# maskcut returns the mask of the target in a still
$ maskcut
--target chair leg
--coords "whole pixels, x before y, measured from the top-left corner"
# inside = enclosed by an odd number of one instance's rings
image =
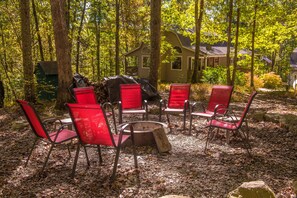
[[[242,136],[244,142],[246,146],[247,153],[251,156],[251,151],[250,151],[252,148],[249,142],[249,138],[247,134],[246,134],[241,130],[238,129],[238,132],[243,135]]]
[[[86,146],[83,145],[84,151],[85,151],[86,159],[88,167],[90,166],[90,162],[88,156]]]
[[[48,161],[50,155],[53,149],[54,145],[54,143],[52,143],[49,151],[45,161],[41,172],[43,172],[45,168]]]
[[[101,166],[103,161],[102,159],[101,150],[101,149],[100,145],[97,145],[97,149],[99,158],[99,162]]]
[[[171,125],[168,113],[166,113],[166,115],[168,126],[171,134],[172,130],[172,126],[171,128],[170,123]]]
[[[75,157],[73,166],[71,176],[71,178],[74,178],[75,174],[75,170],[77,165],[78,158],[80,149],[80,143],[78,143]]]
[[[184,115],[183,124],[183,130],[187,129],[186,128],[186,111],[184,111]]]
[[[134,135],[131,136],[132,142],[133,149],[132,147],[133,151],[134,159],[135,168],[138,168],[137,156],[136,151],[135,144]]]
[[[206,140],[204,152],[206,153],[207,148],[209,140],[210,134],[213,130],[213,129],[215,129],[210,127],[208,131],[207,137]]]
[[[39,138],[37,136],[34,141],[33,145],[31,149],[28,157],[26,161],[25,166],[26,167],[31,156],[37,142]]]
[[[190,115],[190,122],[189,131],[189,135],[191,135],[192,124],[192,120],[193,118],[191,114]]]
[[[119,124],[122,124],[122,113],[119,109]]]
[[[117,167],[118,162],[119,158],[120,151],[120,147],[119,145],[116,149],[116,153],[115,160],[114,164],[113,171],[111,178],[111,182],[113,182],[115,178]]]
[[[69,144],[67,144],[67,148],[69,156],[69,160],[71,158],[71,154],[69,146]]]

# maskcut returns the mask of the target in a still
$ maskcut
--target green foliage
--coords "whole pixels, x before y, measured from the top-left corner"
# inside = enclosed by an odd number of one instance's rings
[[[206,83],[203,83],[199,84],[192,84],[191,87],[191,99],[194,101],[207,101],[209,94],[210,94],[212,85]]]
[[[207,67],[203,72],[202,82],[206,83],[215,84],[226,84],[226,69],[224,67],[220,66],[216,67]]]
[[[203,72],[202,82],[206,83],[215,84],[226,84],[227,80],[226,73],[226,67],[220,66],[216,67],[207,67]],[[247,80],[244,73],[240,71],[236,71],[235,84],[236,85],[242,86],[246,84]],[[232,66],[231,68],[231,74],[232,72]]]
[[[282,80],[280,76],[275,74],[276,73],[270,72],[272,73],[267,73],[261,76],[261,80],[262,79],[264,83],[264,87],[266,88],[273,89],[281,88],[282,86]]]

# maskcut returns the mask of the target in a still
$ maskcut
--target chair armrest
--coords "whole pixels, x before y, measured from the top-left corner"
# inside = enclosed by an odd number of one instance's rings
[[[115,130],[116,135],[117,133],[117,129],[115,115],[113,106],[110,102],[107,102],[103,103],[102,107],[104,111],[105,116],[107,117],[110,115],[107,115],[106,110],[110,109],[113,122]]]
[[[148,104],[147,100],[143,100],[143,106],[146,112],[148,112]]]
[[[163,109],[167,108],[167,100],[165,99],[160,99],[159,104],[160,110],[165,110]]]
[[[132,141],[134,144],[134,132],[133,125],[130,123],[126,124],[123,124],[120,126],[119,133],[118,145],[121,145],[122,137],[125,127],[126,129],[129,125],[130,126],[131,136]]]
[[[185,111],[190,107],[189,104],[190,106],[189,100],[185,100],[184,103],[184,109]]]
[[[215,119],[226,120],[231,119],[230,123],[231,122],[236,122],[238,121],[237,117],[233,111],[231,107],[227,108],[226,106],[222,105],[216,105],[215,109],[214,114],[211,118],[211,119]],[[219,110],[224,110],[225,112],[224,114],[218,113]]]

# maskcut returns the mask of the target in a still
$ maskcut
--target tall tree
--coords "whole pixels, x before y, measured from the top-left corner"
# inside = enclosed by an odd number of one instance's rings
[[[57,62],[58,64],[58,91],[56,104],[56,108],[61,109],[65,108],[64,104],[69,101],[71,97],[67,90],[72,82],[72,73],[71,64],[70,47],[68,37],[68,32],[66,23],[65,12],[65,0],[51,0],[51,9],[53,24],[55,42]]]
[[[232,40],[231,36],[232,26],[233,8],[233,0],[229,0],[229,4],[228,21],[228,28],[227,33],[228,37],[227,48],[227,66],[226,64],[227,68],[227,84],[230,85],[231,85],[231,78],[230,71],[231,55],[230,57],[231,49],[230,51],[231,45],[231,38]]]
[[[34,75],[33,73],[34,71],[32,59],[32,48],[31,44],[32,42],[30,24],[30,4],[29,0],[20,0],[19,3],[20,7],[21,25],[22,50],[23,57],[23,61],[24,83],[24,88],[25,98],[27,101],[34,102],[36,101],[35,90],[34,79]]]
[[[160,63],[160,52],[161,32],[161,1],[159,0],[151,0],[150,9],[151,7],[150,15],[151,19],[150,24],[150,29],[151,33],[150,38],[151,49],[150,56],[151,61],[150,64],[150,72],[149,79],[151,84],[157,89],[158,81],[158,71]]]
[[[120,16],[120,0],[116,0],[116,24],[115,41],[115,63],[116,71],[116,75],[119,75],[120,74],[119,57],[119,50],[120,44],[119,37],[120,21],[119,14]]]
[[[32,1],[32,8],[35,24],[36,31],[38,39],[37,38],[38,42],[40,55],[41,61],[44,61],[44,57],[43,48],[40,32],[39,27],[39,23],[37,14],[36,9],[35,1],[33,0]]]
[[[231,84],[234,85],[235,83],[236,73],[237,69],[238,53],[238,48],[239,32],[240,16],[241,9],[240,8],[241,4],[240,6],[240,0],[237,0],[236,5],[237,3],[237,7],[236,28],[235,39],[234,56],[234,60],[233,67],[232,80]]]
[[[252,28],[252,41],[251,39],[252,45],[252,49],[251,66],[251,76],[250,87],[253,88],[254,88],[254,67],[255,51],[255,38],[256,30],[257,16],[257,12],[258,4],[257,0],[255,0],[254,9],[253,25]]]
[[[81,18],[79,27],[77,37],[76,53],[76,73],[79,73],[79,63],[80,51],[81,35],[82,30],[83,26],[83,22],[85,17],[86,5],[86,0],[84,0],[83,5],[82,15]]]
[[[200,6],[198,6],[198,0],[195,0],[195,29],[196,35],[195,50],[194,69],[192,76],[192,83],[197,83],[198,81],[198,68],[202,67],[199,59],[200,53],[201,33],[201,30],[202,20],[204,9],[204,0],[200,0]]]

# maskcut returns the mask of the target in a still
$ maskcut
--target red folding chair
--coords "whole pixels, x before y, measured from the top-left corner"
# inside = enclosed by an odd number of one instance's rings
[[[242,113],[240,119],[238,119],[230,109],[223,108],[225,109],[223,110],[229,111],[224,118],[220,114],[217,118],[216,113],[207,124],[207,127],[209,127],[205,147],[205,151],[206,153],[208,143],[210,138],[210,134],[212,133],[214,129],[226,129],[224,130],[235,132],[239,134],[243,139],[247,147],[247,152],[250,154],[249,148],[250,150],[251,148],[249,141],[249,138],[248,125],[245,119],[250,107],[253,100],[257,94],[257,92],[255,91],[250,95],[249,100],[245,107],[245,108]],[[245,132],[241,129],[244,121],[246,122],[247,130],[247,132]]]
[[[190,112],[190,124],[189,133],[191,134],[192,125],[192,121],[194,116],[201,117],[208,119],[209,119],[215,114],[219,114],[224,115],[226,112],[226,110],[229,106],[230,101],[233,90],[233,86],[219,85],[214,85],[212,89],[208,105],[206,108],[202,105],[201,104],[202,111],[199,112],[195,111],[196,106],[201,103],[199,103],[195,102],[191,107]]]
[[[98,104],[93,85],[88,87],[83,87],[75,88],[73,89],[75,98],[77,103],[82,104]],[[102,106],[105,110],[106,114],[108,117],[112,116],[112,117],[115,129],[116,127],[116,122],[115,118],[114,109],[111,103],[107,102],[102,105]]]
[[[46,125],[46,121],[50,121],[54,123],[54,121],[58,119],[52,120],[54,119],[46,120],[43,124],[41,121],[33,106],[26,101],[22,100],[17,100],[21,107],[36,137],[32,148],[28,157],[25,164],[26,167],[31,156],[35,146],[38,140],[44,140],[50,143],[51,145],[50,149],[47,156],[43,166],[42,171],[43,172],[45,168],[48,161],[50,155],[55,145],[70,141],[75,138],[77,137],[77,136],[76,132],[67,129],[67,126],[63,126],[63,125],[57,130],[52,131],[48,132],[44,124],[45,123]],[[68,147],[69,156],[71,156],[69,148]]]
[[[144,117],[147,121],[148,117],[148,108],[147,101],[142,99],[141,85],[139,84],[120,84],[120,99],[121,99],[118,104],[119,108],[119,121],[120,125],[123,121],[122,118],[124,113],[125,114],[142,114],[144,120]]]
[[[161,117],[162,113],[166,114],[167,121],[170,127],[170,121],[168,113],[169,114],[183,114],[183,130],[185,130],[186,114],[187,109],[188,111],[189,106],[190,88],[191,84],[171,84],[170,87],[169,97],[168,101],[166,100],[160,100],[159,115],[159,121],[161,121]]]
[[[134,162],[136,169],[138,167],[137,162],[137,158],[134,143],[134,135],[132,125],[130,126],[131,131],[131,135],[124,135],[123,130],[129,125],[127,124],[120,129],[119,134],[112,134],[107,120],[104,111],[99,104],[92,105],[90,104],[67,104],[74,126],[78,135],[79,141],[74,162],[72,173],[72,177],[74,177],[80,149],[81,144],[84,148],[91,145],[96,145],[98,150],[100,164],[102,163],[101,148],[100,146],[104,146],[113,147],[116,149],[116,153],[111,181],[113,181],[115,177],[118,161],[121,147],[131,136],[133,146]],[[88,163],[89,161],[88,156],[86,155]]]
[[[92,86],[88,86],[90,87],[85,87],[73,88],[75,98],[77,103],[84,104],[95,104],[99,103],[97,101],[96,95],[94,91],[94,87]]]

